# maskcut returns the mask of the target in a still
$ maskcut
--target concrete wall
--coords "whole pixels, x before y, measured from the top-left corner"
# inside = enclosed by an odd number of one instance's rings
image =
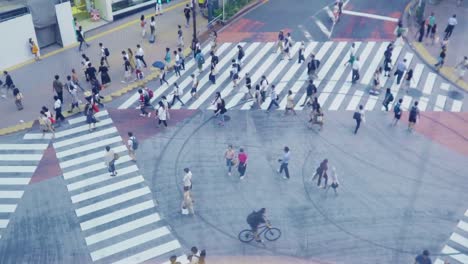
[[[70,2],[66,2],[59,4],[55,5],[55,8],[58,26],[60,33],[61,41],[63,46],[67,46],[77,42],[76,35],[73,24],[73,19],[71,7]]]
[[[33,56],[29,48],[28,39],[31,38],[37,43],[32,17],[29,13],[22,16],[5,21],[0,23],[0,35],[2,39],[0,43],[0,70],[7,68],[26,61],[33,58]]]
[[[100,11],[101,19],[103,19],[110,22],[113,21],[112,2],[112,0],[95,0],[95,8],[99,10]]]

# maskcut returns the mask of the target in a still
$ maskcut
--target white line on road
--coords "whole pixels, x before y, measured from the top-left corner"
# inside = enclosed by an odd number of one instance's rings
[[[321,21],[316,18],[314,19],[316,24],[323,33],[329,38],[330,38],[331,34],[331,32]]]
[[[398,19],[396,18],[391,17],[383,16],[367,13],[353,11],[347,10],[343,10],[342,13],[345,14],[355,16],[365,17],[375,19],[389,21],[394,22],[398,22]]]

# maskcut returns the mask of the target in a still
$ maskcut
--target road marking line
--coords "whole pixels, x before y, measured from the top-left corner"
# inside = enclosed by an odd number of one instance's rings
[[[366,72],[360,82],[361,84],[365,84],[365,85],[370,83],[377,68],[380,63],[381,59],[380,55],[382,54],[383,55],[385,51],[387,46],[388,46],[389,42],[382,42],[372,61]]]
[[[432,91],[437,75],[436,74],[431,72],[432,73],[429,73],[426,79],[423,89],[422,93],[430,95]]]
[[[16,210],[17,204],[0,204],[0,213],[12,213]]]
[[[442,253],[445,254],[450,255],[448,256],[462,263],[468,263],[468,256],[458,251],[451,247],[446,245],[442,250]]]
[[[447,97],[446,96],[438,95],[437,94],[436,102],[434,107],[434,111],[443,111],[444,109]]]
[[[450,240],[464,247],[464,248],[468,248],[468,239],[462,236],[457,233],[454,233],[450,236]]]
[[[89,246],[94,244],[108,239],[128,232],[150,224],[155,223],[161,220],[159,214],[154,213],[149,215],[123,224],[89,236],[85,238],[87,245]]]
[[[451,85],[447,83],[443,83],[440,85],[440,89],[445,91],[449,91],[450,86]]]
[[[352,97],[352,98],[349,103],[346,109],[348,111],[352,111],[356,110],[360,102],[360,101],[364,94],[364,92],[360,90],[357,90]]]
[[[457,226],[459,228],[467,232],[468,232],[468,223],[461,220],[460,220]]]
[[[340,106],[350,89],[351,88],[351,84],[347,82],[345,82],[342,87],[338,92],[333,101],[329,107],[328,110],[334,111],[339,109]]]
[[[151,192],[148,187],[145,186],[145,187],[128,192],[103,200],[99,202],[94,203],[87,206],[76,209],[76,213],[78,217],[94,212],[100,210],[125,202],[151,193]]]
[[[463,102],[459,100],[453,100],[451,111],[454,112],[461,112],[462,108],[462,106]]]
[[[180,243],[176,240],[174,240],[169,242],[147,250],[126,258],[113,263],[114,264],[136,264],[141,263],[148,260],[167,253],[177,249],[181,247]]]
[[[418,107],[420,110],[421,111],[425,111],[427,107],[429,100],[429,98],[425,97],[420,97],[418,105]]]
[[[88,178],[84,180],[78,181],[67,185],[67,188],[69,192],[92,185],[112,179],[114,178],[110,177],[108,172],[105,173],[94,177]],[[118,173],[119,177],[120,177],[127,174],[138,171],[138,167],[135,165],[131,165],[133,166],[126,167],[122,169],[119,169]]]
[[[65,161],[63,161],[59,162],[60,167],[63,169],[83,163],[95,160],[97,160],[101,159],[104,155],[104,151],[99,151],[89,154],[83,154],[76,158]],[[128,150],[126,146],[125,145],[121,145],[119,146],[111,149],[115,152],[113,153],[118,153],[125,152]]]
[[[4,177],[0,178],[0,185],[25,185],[29,184],[30,178],[23,178],[25,177],[19,178],[2,178]]]
[[[116,243],[104,248],[94,251],[90,253],[92,260],[95,261],[105,258],[128,249],[156,239],[164,236],[170,234],[169,228],[165,227],[160,228],[156,229],[120,242]]]
[[[45,150],[48,146],[48,144],[0,144],[0,150]]]
[[[55,133],[55,139],[59,138],[82,132],[90,130],[89,129],[89,125],[87,124],[77,127],[76,127],[62,131]],[[23,139],[27,140],[34,139],[50,139],[52,138],[52,134],[46,134],[44,137],[42,133],[29,133],[24,135]],[[102,127],[104,126],[112,123],[112,119],[108,118],[110,119],[101,120],[100,122],[96,123],[96,128]]]
[[[405,95],[403,97],[403,101],[401,107],[402,105],[402,109],[408,111],[409,109],[413,98],[409,96]]]
[[[372,111],[375,107],[375,106],[379,99],[379,97],[374,95],[369,95],[368,99],[364,107],[365,110],[368,111]]]
[[[109,138],[95,142],[70,149],[61,152],[57,152],[56,154],[58,159],[63,158],[72,155],[76,154],[90,150],[107,146],[117,142],[121,142],[122,140],[121,136],[117,136],[115,137]]]
[[[321,21],[316,18],[314,18],[315,23],[324,34],[329,38],[330,38],[331,34],[331,32]]]
[[[396,18],[384,16],[367,13],[353,11],[347,10],[342,10],[342,13],[345,14],[355,16],[364,17],[381,20],[389,21],[394,22],[398,22],[398,19]]]
[[[24,191],[0,191],[0,199],[20,199],[23,195]]]
[[[307,40],[307,41],[312,42],[313,40],[313,38],[309,31],[307,31],[304,25],[298,25],[298,28],[302,31],[304,36]]]
[[[68,123],[71,125],[77,124],[78,123],[85,122],[86,120],[86,116],[81,116],[79,117],[74,118],[70,119],[67,119]],[[101,117],[109,115],[108,114],[107,110],[102,110],[100,111],[93,116],[97,117]]]
[[[33,173],[36,169],[37,166],[0,166],[0,173]]]
[[[0,160],[5,161],[37,161],[41,160],[42,156],[42,154],[0,154]]]
[[[9,220],[6,220],[0,219],[0,228],[6,228],[9,222]]]
[[[413,72],[413,79],[410,84],[410,87],[416,89],[418,85],[422,75],[424,68],[424,64],[418,63],[414,69]]]
[[[332,11],[329,6],[325,6],[324,9],[327,14],[332,21],[336,20],[335,19],[335,17]]]
[[[105,224],[125,217],[154,207],[154,203],[151,199],[146,201],[129,207],[114,211],[108,214],[80,223],[81,228],[83,231],[88,230],[95,227],[100,226]]]
[[[71,196],[72,203],[77,203],[90,199],[118,190],[144,182],[143,176],[138,176],[134,177],[124,180],[108,185],[99,188],[84,192],[81,193],[73,196]]]
[[[86,166],[86,167],[68,172],[63,174],[64,179],[67,180],[75,177],[82,176],[85,174],[99,170],[107,168],[107,166],[103,163],[105,162],[100,161],[100,162]],[[121,164],[130,161],[131,159],[127,154],[126,156],[120,157],[115,163],[115,165]]]
[[[110,136],[110,135],[118,132],[116,127],[112,127],[102,130],[98,130],[94,132],[80,136],[75,137],[61,141],[55,142],[53,145],[56,149],[64,147],[70,145],[93,139],[103,136]]]

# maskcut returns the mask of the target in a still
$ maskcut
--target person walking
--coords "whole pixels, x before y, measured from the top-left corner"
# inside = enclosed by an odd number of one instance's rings
[[[275,90],[275,86],[273,83],[271,86],[270,96],[271,100],[266,112],[267,113],[269,113],[272,106],[275,105],[277,107],[279,107],[278,100],[278,95],[277,95]]]
[[[104,157],[105,164],[108,168],[108,171],[111,173],[110,176],[115,176],[118,174],[115,167],[115,163],[116,161],[119,157],[119,155],[113,151],[110,147],[111,146],[106,146],[105,149],[106,151]]]
[[[237,45],[238,51],[237,58],[237,62],[239,66],[239,72],[241,71],[242,65],[242,60],[245,56],[245,52],[242,46],[241,45]]]
[[[274,52],[275,53],[279,52],[278,51],[278,49],[281,53],[283,51],[283,47],[284,35],[283,31],[279,31],[277,39],[277,47]]]
[[[99,43],[100,50],[101,54],[101,62],[105,62],[108,68],[109,66],[110,68],[110,65],[108,61],[108,57],[110,56],[110,52],[109,49],[103,46],[103,43]]]
[[[147,94],[145,90],[141,89],[138,89],[139,97],[140,109],[141,113],[140,116],[147,117],[149,118],[151,115],[151,113],[146,111],[146,109],[149,104],[150,98],[149,99],[149,94]]]
[[[380,67],[374,72],[373,79],[373,85],[369,92],[373,95],[378,95],[380,94],[380,90],[381,86],[380,87],[381,82],[381,78],[382,68]]]
[[[439,41],[439,36],[437,36],[437,24],[434,24],[431,29],[430,36],[429,36],[431,43],[431,45],[433,45],[437,42]]]
[[[171,106],[173,106],[175,104],[176,100],[180,102],[183,107],[184,105],[184,104],[182,100],[181,101],[179,94],[180,96],[180,91],[179,91],[180,89],[177,83],[175,81],[173,91],[172,93],[173,95],[172,103],[171,101]]]
[[[199,73],[201,73],[203,68],[203,63],[204,65],[205,61],[203,54],[200,52],[196,52],[195,59],[196,63],[197,61],[197,66]]]
[[[410,69],[406,72],[405,77],[405,86],[404,88],[406,91],[407,94],[410,88],[413,76],[413,69]]]
[[[432,262],[429,256],[430,256],[430,254],[428,250],[423,250],[422,254],[416,256],[414,264],[432,264]]]
[[[394,114],[394,118],[392,124],[394,126],[396,126],[397,123],[400,119],[402,115],[402,104],[403,100],[401,97],[395,105],[394,104],[393,110]]]
[[[394,99],[394,97],[392,93],[391,94],[391,89],[389,88],[387,88],[386,91],[384,98],[384,101],[383,99],[382,104],[387,112],[389,111],[388,106]]]
[[[443,37],[447,39],[450,38],[456,25],[458,24],[456,16],[456,14],[454,14],[448,19],[448,23],[446,28],[444,32],[445,32],[445,37]]]
[[[164,68],[160,69],[159,79],[160,81],[160,86],[164,85],[162,84],[165,83],[168,85],[169,85],[168,81],[166,79],[166,68]]]
[[[234,165],[235,159],[234,161],[235,156],[235,152],[233,149],[233,148],[232,144],[229,144],[227,149],[224,154],[225,159],[226,161],[226,165],[228,169],[228,175],[231,176],[232,166]]]
[[[91,45],[87,43],[84,37],[84,35],[82,31],[82,26],[79,26],[77,30],[76,31],[77,41],[80,43],[79,48],[79,52],[83,51],[82,50],[82,46],[84,42],[87,48],[88,47]]]
[[[156,26],[155,17],[153,16],[151,16],[150,21],[150,34],[149,41],[150,43],[154,43],[155,39],[155,34]]]
[[[316,170],[316,172],[312,178],[312,181],[318,178],[317,184],[317,188],[321,188],[325,189],[327,187],[328,179],[328,173],[327,175],[328,169],[328,159],[326,158],[321,162],[319,166]],[[324,181],[324,185],[322,187],[321,183],[323,177]]]
[[[303,104],[299,106],[304,107],[307,103],[307,106],[310,106],[312,104],[313,100],[313,98],[317,92],[317,88],[313,82],[313,80],[309,80],[308,86],[306,88],[306,96]]]
[[[437,71],[438,71],[443,67],[446,55],[446,49],[444,46],[441,50],[440,54],[439,55],[437,63],[434,65]]]
[[[140,24],[141,34],[142,38],[144,38],[146,34],[146,22],[145,17],[146,16],[142,15],[140,17]]]
[[[172,255],[169,259],[169,264],[180,264],[182,263],[177,261],[177,257],[176,255]]]
[[[436,26],[436,18],[434,12],[431,12],[431,15],[427,18],[425,22],[426,22],[427,26],[426,34],[426,38],[430,36],[430,32],[431,33],[434,26],[435,24]]]
[[[40,115],[38,119],[42,132],[42,138],[44,138],[46,132],[48,132],[52,133],[52,138],[56,137],[55,136],[55,130],[53,126],[53,124],[51,120],[43,110],[41,110],[40,113]]]
[[[165,128],[166,126],[167,128],[167,110],[164,105],[162,101],[159,101],[158,103],[158,107],[156,110],[156,118],[158,118],[158,127],[163,123]]]
[[[331,168],[330,177],[329,175],[331,184],[329,188],[333,188],[335,195],[338,195],[337,189],[339,186],[338,176],[336,172],[336,168],[334,167]],[[327,190],[328,192],[328,189]]]
[[[109,71],[108,67],[104,65],[104,61],[101,61],[101,64],[98,71],[101,75],[101,83],[104,87],[105,86],[111,82],[111,81],[110,77],[108,73]]]
[[[181,70],[184,70],[185,72],[185,57],[181,48],[178,48],[178,55],[180,56]]]
[[[301,41],[301,45],[299,49],[298,62],[298,64],[300,64],[305,61],[305,42],[303,41]]]
[[[357,80],[361,79],[360,78],[360,74],[359,72],[360,70],[360,66],[361,66],[359,61],[359,57],[356,57],[355,61],[352,64],[352,84],[355,84]]]
[[[314,54],[313,53],[310,57],[310,60],[308,64],[307,65],[307,73],[309,77],[310,80],[312,80],[318,77],[316,73],[316,72],[320,65],[320,61],[316,59]]]
[[[137,64],[139,60],[142,64],[143,62],[144,67],[147,68],[147,64],[145,60],[144,59],[144,51],[142,47],[141,48],[140,44],[137,44],[137,49],[135,57],[137,60]]]
[[[352,43],[350,49],[349,53],[349,57],[348,61],[344,64],[344,66],[353,65],[353,64],[356,59],[356,50],[355,43]]]
[[[417,121],[420,117],[420,112],[418,106],[418,101],[415,101],[413,106],[411,108],[409,112],[409,118],[408,131],[411,132],[412,132]]]
[[[133,72],[136,68],[136,66],[135,57],[133,52],[131,48],[128,48],[127,51],[128,56],[127,58],[130,64],[131,68],[131,69],[132,74]]]
[[[139,145],[139,143],[135,136],[134,137],[133,132],[128,132],[128,139],[127,143],[129,156],[131,157],[132,161],[136,161],[136,155],[135,151],[138,149]]]
[[[173,51],[174,57],[174,71],[176,76],[179,77],[181,76],[180,69],[181,71],[181,59],[179,54],[177,50],[175,50]]]
[[[365,122],[365,118],[364,109],[363,105],[359,105],[358,111],[354,112],[353,116],[353,120],[354,118],[356,122],[356,128],[355,126],[354,134],[357,134],[357,132],[360,127],[361,122]]]
[[[130,62],[126,57],[123,57],[124,61],[124,65],[123,63],[124,69],[124,79],[120,82],[125,83],[127,83],[132,81],[131,77],[132,73],[131,75],[132,70]]]
[[[75,107],[76,108],[80,111],[82,111],[81,110],[79,106],[79,101],[77,95],[77,90],[76,86],[70,85],[70,82],[68,82],[66,86],[67,86],[67,89],[70,95],[71,101],[71,107],[69,111],[68,109],[68,113],[72,113]],[[67,80],[69,77],[71,76],[67,76]]]
[[[53,86],[53,90],[56,94],[57,96],[61,101],[63,104],[63,85],[62,83],[59,79],[59,75],[55,75],[54,77]]]
[[[88,66],[86,70],[86,75],[88,76],[90,83],[93,80],[97,79],[96,76],[97,71],[95,67],[91,64],[93,63],[88,63]]]
[[[62,121],[66,120],[65,119],[65,118],[62,114],[62,100],[57,96],[55,96],[53,97],[54,101],[54,105],[55,115],[57,122],[60,119]]]
[[[184,173],[185,173],[183,177],[183,186],[184,190],[186,187],[188,190],[192,190],[192,179],[193,175],[189,168],[187,167],[185,168],[184,169]]]
[[[405,71],[407,70],[407,66],[406,64],[407,60],[405,59],[403,59],[398,62],[396,66],[396,70],[394,74],[394,76],[397,76],[397,85],[400,85],[401,80]]]
[[[463,80],[465,73],[468,68],[468,56],[464,56],[464,57],[455,67],[456,71],[457,69],[457,74],[458,76],[455,82],[457,82]]]
[[[290,179],[289,171],[288,166],[290,159],[290,150],[288,146],[285,146],[283,150],[284,150],[284,152],[283,157],[278,160],[279,163],[280,161],[280,167],[277,172],[281,174],[284,170],[285,174],[283,177],[285,179]]]
[[[240,180],[242,180],[244,179],[246,175],[245,175],[247,164],[248,157],[243,148],[240,148],[239,151],[237,159],[238,161],[238,169]]]
[[[389,58],[385,57],[384,62],[384,77],[390,77],[390,73],[392,69],[392,62],[391,57]]]
[[[39,49],[37,45],[32,38],[29,38],[28,43],[30,47],[31,52],[34,56],[34,58],[37,62],[38,61],[40,60]]]
[[[71,75],[67,76],[67,80],[69,85],[72,86],[76,88],[80,88],[82,92],[84,92],[86,91],[80,84],[78,76],[75,70],[76,69],[72,69],[71,71]]]
[[[197,92],[197,88],[199,83],[198,78],[194,75],[196,74],[191,74],[192,82],[190,94],[191,93],[192,100],[193,99],[199,98],[198,97]]]
[[[155,14],[156,16],[161,15],[163,14],[162,1],[160,0],[156,0],[155,10]]]
[[[97,120],[94,114],[95,114],[93,108],[90,103],[85,104],[84,113],[86,117],[86,121],[88,125],[89,132],[91,132],[96,129],[96,124]]]
[[[246,94],[245,99],[247,99],[247,96],[248,94],[250,99],[254,98],[254,95],[252,93],[252,83],[251,78],[249,73],[245,73],[245,85],[247,89],[247,93]]]
[[[422,21],[420,24],[419,29],[419,33],[418,42],[422,43],[423,39],[425,35],[425,28],[426,24],[425,21]]]
[[[6,93],[1,97],[6,98],[9,89],[13,89],[14,85],[14,83],[12,79],[10,74],[6,71],[3,71],[3,72],[5,79],[3,83],[3,87],[7,88],[6,89]],[[2,84],[1,80],[0,82],[0,86]]]
[[[254,94],[255,100],[255,106],[258,108],[260,108],[263,101],[262,98],[262,94],[260,89],[260,85],[258,83],[255,88],[255,96]],[[252,108],[254,108],[254,105],[252,105]]]
[[[295,104],[294,102],[294,98],[293,94],[291,90],[288,91],[286,106],[285,111],[285,115],[287,115],[290,111],[293,112],[294,115],[297,115],[296,111],[294,109]]]
[[[220,92],[216,92],[216,96],[214,102],[216,104],[216,108],[215,113],[214,111],[215,116],[219,117],[219,120],[218,125],[223,126],[224,126],[225,122],[225,113],[227,112],[224,99],[221,98],[221,96]]]
[[[183,11],[184,12],[185,20],[186,20],[185,27],[188,28],[190,23],[191,9],[187,3]]]
[[[178,47],[183,49],[185,46],[184,42],[183,33],[181,25],[178,25],[177,36],[178,36],[177,41],[178,45],[177,45]]]
[[[182,214],[189,214],[193,215],[195,214],[194,210],[193,199],[191,195],[191,191],[187,188],[184,187],[183,199],[182,206]]]
[[[19,111],[23,110],[24,108],[22,103],[23,95],[18,88],[13,85],[13,95],[18,112]]]

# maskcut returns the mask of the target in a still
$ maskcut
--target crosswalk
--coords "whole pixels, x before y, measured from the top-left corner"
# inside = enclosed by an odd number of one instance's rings
[[[157,204],[153,198],[152,193],[136,165],[127,154],[127,149],[108,112],[104,110],[97,113],[98,121],[95,131],[89,132],[84,115],[79,117],[67,120],[70,126],[56,134],[53,144],[76,215],[92,260],[96,263],[120,263],[124,264],[140,263],[150,260],[156,263],[164,263],[172,254],[182,255],[181,243],[175,237],[158,212]],[[111,177],[104,162],[105,146],[110,146],[113,151],[121,157],[116,162],[117,176]],[[23,140],[34,140],[43,135],[30,133],[24,135]]]
[[[232,59],[236,58],[237,45],[243,46],[246,55],[240,75],[243,80],[248,72],[254,85],[260,81],[261,76],[265,75],[270,83],[276,85],[276,91],[280,98],[280,109],[284,109],[288,90],[292,91],[296,103],[295,110],[304,110],[301,106],[305,99],[305,90],[308,79],[305,63],[299,65],[297,58],[300,43],[296,42],[290,50],[292,60],[281,60],[281,54],[275,52],[277,48],[274,42],[259,42],[243,43],[223,43],[216,52],[219,57],[218,72],[216,84],[212,84],[208,79],[210,59],[208,46],[204,47],[202,51],[206,59],[202,72],[198,73],[194,60],[189,60],[181,77],[177,77],[170,72],[169,85],[164,84],[155,88],[151,82],[148,86],[155,90],[155,95],[150,102],[155,103],[164,95],[171,101],[171,85],[176,81],[179,85],[182,99],[186,106],[176,103],[172,108],[177,109],[185,107],[189,109],[214,109],[212,102],[216,92],[220,92],[226,103],[227,109],[244,110],[250,110],[253,104],[253,100],[245,100],[247,90],[242,79],[240,85],[235,88],[229,77]],[[383,54],[389,42],[371,42],[355,42],[356,48],[356,55],[360,57],[361,67],[360,74],[362,78],[355,85],[351,85],[351,68],[343,65],[348,59],[351,42],[310,42],[306,43],[305,55],[315,54],[322,64],[317,72],[318,79],[314,81],[319,90],[318,99],[325,111],[353,111],[362,103],[367,111],[383,111],[382,102],[384,93],[378,96],[370,95],[368,90],[372,83],[374,72],[383,64]],[[396,99],[403,98],[403,107],[407,109],[417,100],[421,111],[437,111],[458,112],[463,111],[463,99],[450,97],[450,93],[457,89],[439,76],[418,59],[412,51],[405,46],[395,46],[392,56],[393,64],[404,58],[408,61],[406,65],[414,71],[409,93],[405,89],[404,80],[398,85],[394,76],[388,77],[381,77],[382,90],[390,88]],[[198,75],[199,82],[197,99],[192,99],[190,93],[191,73]],[[118,109],[123,109],[138,106],[138,93],[130,96]],[[260,109],[265,111],[271,101],[268,97]]]
[[[4,229],[7,228],[10,219],[23,195],[27,185],[28,185],[39,163],[48,144],[38,143],[36,141],[29,144],[0,144],[0,239]]]
[[[442,249],[441,253],[447,256],[437,258],[434,264],[444,264],[444,261],[447,261],[452,264],[464,264],[468,263],[468,254],[465,252],[468,252],[468,210],[466,210],[465,214],[459,221],[456,227],[456,229],[451,235],[446,245]]]

